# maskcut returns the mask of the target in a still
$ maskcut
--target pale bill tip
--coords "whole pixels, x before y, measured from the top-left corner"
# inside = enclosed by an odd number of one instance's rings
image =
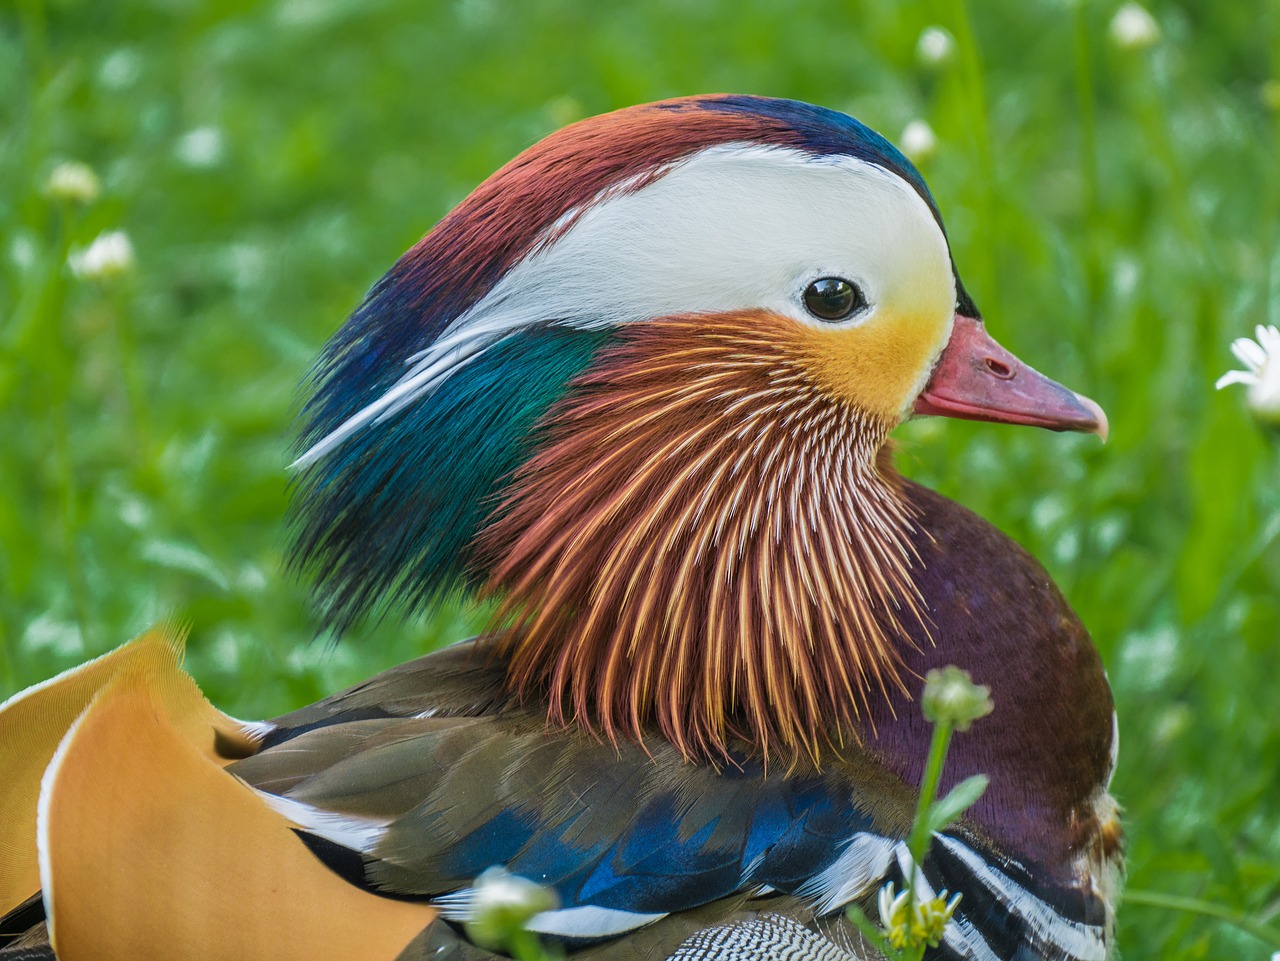
[[[1077,400],[1092,416],[1097,425],[1090,431],[1100,437],[1104,444],[1109,440],[1109,420],[1103,408],[1089,397],[1073,392]]]

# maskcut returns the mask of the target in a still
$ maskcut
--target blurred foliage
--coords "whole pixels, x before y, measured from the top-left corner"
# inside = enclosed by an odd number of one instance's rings
[[[958,265],[996,335],[1027,360],[1099,400],[1112,416],[1112,443],[983,425],[918,420],[899,431],[904,469],[997,522],[1044,560],[1092,629],[1112,674],[1124,737],[1115,791],[1128,811],[1131,885],[1214,899],[1264,921],[1280,911],[1280,444],[1250,421],[1239,392],[1213,392],[1232,338],[1280,318],[1280,85],[1280,6],[1268,4],[1158,4],[1154,43],[1116,43],[1112,2],[934,0],[914,6],[831,0],[663,0],[616,6],[588,0],[289,0],[204,4],[191,0],[19,0],[0,9],[0,670],[1,695],[109,649],[171,611],[194,623],[188,664],[217,704],[241,716],[270,716],[467,632],[475,619],[460,606],[424,623],[370,625],[358,642],[318,643],[304,585],[282,568],[289,432],[299,382],[320,345],[390,262],[493,169],[547,132],[584,115],[671,95],[722,90],[796,97],[847,110],[894,138],[911,119],[926,119],[938,141],[924,168],[949,226]],[[1121,948],[1127,958],[1260,957],[1258,943],[1226,926],[1137,906],[1121,913]],[[138,263],[127,276],[95,283],[72,276],[67,255],[114,228],[129,233]],[[103,196],[91,205],[51,199],[42,188],[59,160],[84,160],[102,176]],[[937,23],[958,41],[942,63],[918,59],[916,38]]]

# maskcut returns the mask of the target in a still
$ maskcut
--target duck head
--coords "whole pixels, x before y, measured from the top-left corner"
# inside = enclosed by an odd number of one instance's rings
[[[705,96],[640,106],[580,122],[537,143],[489,178],[391,269],[325,349],[303,417],[297,487],[295,557],[316,570],[330,620],[341,629],[382,602],[417,610],[452,588],[478,589],[500,599],[501,641],[513,692],[546,699],[551,719],[634,737],[653,725],[689,756],[715,755],[736,737],[764,751],[811,752],[846,735],[870,700],[902,684],[900,651],[910,622],[928,626],[927,604],[912,579],[919,559],[909,540],[914,518],[884,447],[892,428],[917,413],[1106,433],[1098,406],[1036,373],[990,339],[955,270],[938,210],[920,175],[889,142],[846,115],[801,103],[742,96]]]

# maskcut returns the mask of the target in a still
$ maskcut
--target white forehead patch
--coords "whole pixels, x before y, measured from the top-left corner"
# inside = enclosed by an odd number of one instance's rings
[[[362,427],[387,417],[430,392],[496,342],[526,327],[548,323],[594,329],[673,315],[762,309],[807,323],[818,323],[805,311],[801,298],[806,285],[823,276],[840,276],[859,284],[871,307],[846,323],[870,324],[883,310],[935,311],[948,318],[955,302],[954,278],[945,238],[930,208],[910,184],[881,167],[847,156],[818,157],[787,148],[732,144],[709,148],[675,164],[661,177],[634,192],[607,191],[583,209],[571,212],[479,301],[419,352],[406,358],[406,375],[382,397],[367,406],[304,454],[294,466],[312,463]]]

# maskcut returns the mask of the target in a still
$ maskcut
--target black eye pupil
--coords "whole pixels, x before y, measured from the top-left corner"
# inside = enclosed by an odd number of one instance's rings
[[[854,284],[846,279],[835,277],[826,277],[815,281],[808,286],[804,293],[804,303],[810,313],[823,320],[834,321],[846,318],[857,309],[866,305],[865,299],[860,289]]]

